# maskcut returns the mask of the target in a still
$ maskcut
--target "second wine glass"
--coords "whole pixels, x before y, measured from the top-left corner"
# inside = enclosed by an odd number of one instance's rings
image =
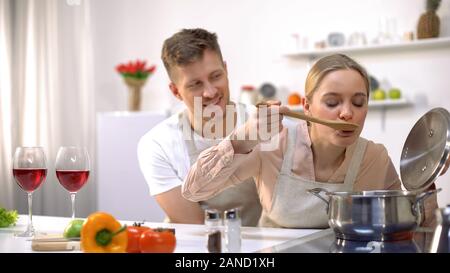
[[[75,201],[76,193],[84,186],[87,181],[89,176],[90,166],[90,162],[88,153],[85,148],[75,147],[60,147],[57,154],[55,168],[57,177],[61,185],[69,192],[71,196],[72,210],[72,219],[75,219]]]

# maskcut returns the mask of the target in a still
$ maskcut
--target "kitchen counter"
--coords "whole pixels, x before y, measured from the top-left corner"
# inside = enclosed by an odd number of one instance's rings
[[[242,227],[242,253],[262,252],[266,249],[285,243],[292,240],[306,236],[319,231],[311,229],[288,229],[270,228],[248,227]],[[202,253],[207,252],[206,245],[206,237],[203,225],[161,223],[145,222],[145,225],[153,228],[160,227],[168,227],[175,228],[176,232],[177,244],[175,251],[177,253]],[[28,219],[28,215],[20,215],[16,226],[7,228],[0,228],[0,253],[21,253],[36,252],[31,249],[31,242],[29,238],[23,238],[15,237],[13,233],[25,231]],[[68,223],[72,219],[61,217],[37,216],[33,216],[33,224],[36,231],[48,234],[61,234]],[[132,225],[134,222],[126,221],[119,221],[123,224]],[[80,251],[70,251],[74,253]]]

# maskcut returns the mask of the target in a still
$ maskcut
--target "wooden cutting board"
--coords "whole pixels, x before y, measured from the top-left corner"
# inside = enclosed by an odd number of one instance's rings
[[[75,251],[80,250],[80,241],[66,239],[62,235],[58,234],[52,235],[44,235],[38,236],[32,239],[31,247],[33,251]]]

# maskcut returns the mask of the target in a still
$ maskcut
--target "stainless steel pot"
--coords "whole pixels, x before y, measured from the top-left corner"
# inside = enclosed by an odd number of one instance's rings
[[[329,225],[334,230],[336,237],[346,240],[371,241],[387,241],[411,239],[415,229],[423,220],[423,201],[430,196],[440,191],[440,189],[417,193],[409,191],[393,190],[362,191],[360,192],[329,192],[320,188],[316,188],[308,191],[322,200],[327,204],[326,211],[329,217]],[[322,192],[325,196],[321,196]]]

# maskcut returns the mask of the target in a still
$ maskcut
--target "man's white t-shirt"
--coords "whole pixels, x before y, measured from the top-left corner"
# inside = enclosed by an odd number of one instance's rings
[[[153,128],[140,139],[137,152],[140,168],[146,180],[150,194],[153,196],[170,190],[182,184],[184,179],[187,175],[191,166],[187,148],[183,137],[183,133],[179,125],[180,114],[185,115],[187,110],[183,109],[157,125]],[[217,144],[222,140],[218,139],[207,139],[200,136],[191,130],[195,145],[198,150],[202,151]],[[238,116],[243,107],[236,107]],[[238,119],[238,126],[244,122]]]

